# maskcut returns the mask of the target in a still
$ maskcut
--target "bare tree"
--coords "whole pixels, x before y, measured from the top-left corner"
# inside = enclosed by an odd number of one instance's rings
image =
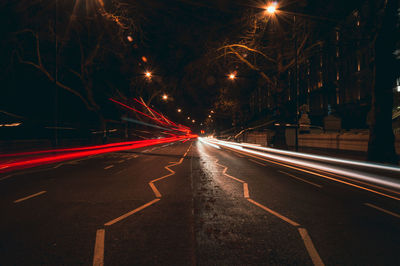
[[[275,92],[285,92],[290,94],[291,89],[289,86],[290,73],[296,66],[296,56],[297,58],[297,67],[305,64],[309,58],[319,52],[323,42],[313,36],[310,29],[314,27],[313,22],[300,18],[296,19],[296,24],[293,24],[293,16],[285,17],[281,19],[274,17],[267,19],[264,17],[251,16],[248,20],[248,31],[235,42],[226,42],[216,50],[215,62],[223,59],[229,61],[233,64],[244,65],[249,69],[258,73],[265,82],[267,90],[271,96]]]
[[[124,61],[128,48],[129,41],[125,38],[130,35],[138,28],[127,16],[127,7],[119,2],[113,0],[113,6],[108,7],[113,11],[107,11],[102,0],[92,2],[94,6],[81,6],[85,2],[75,2],[70,15],[67,13],[71,8],[71,3],[60,3],[55,6],[57,17],[35,18],[40,23],[36,30],[28,28],[16,33],[17,47],[15,53],[20,63],[29,65],[39,71],[51,82],[60,88],[78,97],[87,110],[96,113],[102,128],[105,129],[105,121],[98,100],[96,81],[99,72],[108,67],[105,62],[110,59]],[[52,46],[56,48],[56,53],[48,48]],[[85,13],[79,12],[83,7],[87,9]],[[42,26],[48,24],[47,28]]]

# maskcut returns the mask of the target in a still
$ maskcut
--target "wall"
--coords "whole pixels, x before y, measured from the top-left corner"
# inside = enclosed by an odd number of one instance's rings
[[[329,133],[309,134],[305,134],[299,135],[299,147],[306,147],[328,149],[346,150],[351,151],[356,151],[367,152],[368,146],[369,135],[368,131],[362,131],[358,132],[354,131],[355,132],[343,133]],[[259,144],[263,146],[269,146],[272,135],[272,132],[247,132],[243,140],[245,142]],[[396,141],[395,146],[397,154],[400,154],[400,133],[395,134]],[[287,144],[292,147],[292,142],[289,137],[287,140]],[[287,132],[286,137],[294,135]]]

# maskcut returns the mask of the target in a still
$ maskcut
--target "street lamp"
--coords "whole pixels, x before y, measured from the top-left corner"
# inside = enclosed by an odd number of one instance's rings
[[[293,28],[294,42],[295,64],[295,81],[296,93],[295,98],[296,106],[296,110],[295,125],[296,123],[295,132],[295,147],[296,151],[298,151],[298,147],[299,121],[299,83],[298,62],[298,46],[297,42],[296,25],[296,16],[297,15],[293,14]],[[270,15],[274,15],[277,11],[277,2],[273,2],[266,7],[266,12],[270,14]]]
[[[229,76],[229,79],[233,80],[237,77],[236,76],[234,73],[230,73],[232,74],[229,74],[228,78]]]
[[[273,14],[275,14],[277,5],[277,2],[273,2],[266,7],[266,12],[272,15]]]
[[[168,95],[164,94],[162,95],[162,99],[166,101],[168,99]]]
[[[152,75],[152,73],[148,71],[146,71],[145,74],[146,78],[151,79]]]
[[[179,108],[178,107],[177,112],[181,113],[179,112],[181,112],[183,111]]]
[[[193,118],[192,123],[195,123],[195,120]]]

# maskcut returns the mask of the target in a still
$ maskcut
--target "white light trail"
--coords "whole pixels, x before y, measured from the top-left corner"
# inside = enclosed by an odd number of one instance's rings
[[[199,137],[198,136],[198,140],[201,142],[211,146],[215,148],[220,149],[220,147],[218,145],[211,143],[207,141],[204,140],[206,139]]]
[[[254,149],[275,153],[292,156],[302,158],[327,162],[337,163],[355,166],[360,166],[375,169],[392,171],[400,173],[400,167],[384,165],[381,164],[364,162],[354,160],[342,159],[332,157],[317,155],[308,154],[304,153],[288,151],[277,149],[262,147],[256,144],[242,143],[236,143],[218,140],[219,142],[223,142],[228,144],[232,144],[237,146],[248,147]]]
[[[400,190],[400,181],[393,178],[382,176],[375,175],[364,172],[332,166],[326,165],[320,163],[312,162],[275,155],[270,154],[263,152],[248,149],[241,146],[236,143],[229,142],[212,139],[202,140],[202,141],[209,144],[211,142],[216,145],[217,144],[223,147],[228,147],[232,149],[243,151],[243,152],[278,161],[285,162],[296,165],[321,170],[332,173],[344,176],[351,177],[357,180],[364,181]]]

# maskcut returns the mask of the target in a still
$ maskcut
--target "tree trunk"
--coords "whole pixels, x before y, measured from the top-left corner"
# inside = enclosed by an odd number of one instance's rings
[[[388,0],[383,16],[380,30],[379,30],[375,45],[375,83],[372,94],[370,129],[370,134],[368,148],[368,160],[377,162],[398,164],[398,157],[395,150],[394,143],[395,142],[392,126],[393,90],[399,69],[398,63],[393,53],[396,49],[397,27],[397,16],[398,0]]]

